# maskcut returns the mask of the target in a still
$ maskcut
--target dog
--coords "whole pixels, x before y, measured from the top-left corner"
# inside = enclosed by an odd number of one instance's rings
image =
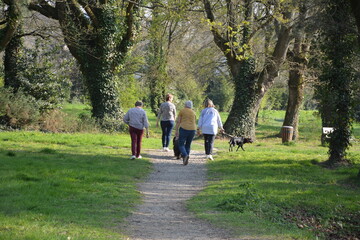
[[[229,143],[229,152],[232,151],[235,146],[238,146],[236,150],[237,152],[240,147],[241,147],[243,151],[245,151],[243,147],[244,144],[247,143],[253,143],[253,140],[251,138],[239,137],[231,137]]]
[[[177,140],[175,136],[173,139],[173,145],[174,157],[175,155],[176,159],[180,159],[181,155],[179,148],[178,139]]]

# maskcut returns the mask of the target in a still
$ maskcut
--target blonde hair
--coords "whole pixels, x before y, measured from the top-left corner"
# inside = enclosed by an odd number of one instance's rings
[[[204,106],[205,108],[210,107],[215,107],[215,105],[214,105],[212,100],[208,99],[207,98],[204,102]]]

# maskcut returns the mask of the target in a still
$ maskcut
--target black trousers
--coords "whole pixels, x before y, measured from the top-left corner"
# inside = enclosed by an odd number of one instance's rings
[[[217,135],[207,134],[202,134],[204,135],[204,139],[205,153],[207,155],[211,155],[212,153],[213,148],[214,144],[215,136]]]

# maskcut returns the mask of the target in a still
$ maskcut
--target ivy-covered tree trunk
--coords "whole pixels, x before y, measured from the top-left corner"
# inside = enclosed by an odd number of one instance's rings
[[[354,78],[354,71],[352,68],[352,56],[354,43],[354,39],[353,35],[350,14],[350,6],[348,1],[344,0],[330,0],[326,9],[326,25],[324,25],[322,30],[324,39],[323,46],[324,55],[322,70],[322,74],[319,79],[321,84],[321,90],[329,94],[322,94],[321,105],[322,103],[321,111],[328,105],[331,112],[331,117],[330,121],[331,127],[335,128],[329,140],[329,160],[325,163],[332,167],[342,162],[346,162],[346,151],[350,145],[352,105],[352,95],[351,91]]]
[[[256,81],[254,71],[254,61],[251,59],[235,63],[233,66],[234,71],[233,74],[233,80],[235,84],[235,94],[233,104],[227,120],[224,125],[224,128],[227,133],[230,133],[241,136],[255,137],[255,130],[256,116],[260,106],[261,100],[263,96],[259,95],[256,88]]]
[[[21,70],[21,63],[20,58],[22,53],[23,45],[23,41],[21,37],[17,37],[15,33],[11,40],[7,45],[5,49],[4,62],[4,75],[5,73],[4,82],[4,86],[12,88],[14,92],[18,91],[21,85],[21,81],[19,75]],[[16,32],[19,32],[20,27],[18,27]]]
[[[209,21],[216,45],[219,47],[226,57],[235,87],[235,94],[232,107],[224,127],[225,131],[230,134],[255,138],[255,126],[257,113],[260,107],[261,101],[268,89],[270,89],[279,73],[280,67],[285,59],[290,40],[291,27],[286,24],[281,25],[272,54],[265,59],[265,64],[260,72],[255,72],[255,61],[251,49],[252,45],[251,38],[253,34],[254,13],[253,2],[249,0],[244,1],[242,8],[244,11],[244,16],[237,16],[236,3],[232,1],[226,1],[226,9],[228,22],[223,26],[226,26],[226,31],[217,27],[223,25],[216,22],[213,8],[210,0],[204,0],[204,5],[207,17]],[[283,15],[287,19],[291,19],[292,15],[291,11]],[[236,19],[244,19],[237,25]]]
[[[108,65],[98,59],[94,58],[89,58],[80,63],[80,68],[84,76],[89,94],[92,107],[92,112],[93,116],[100,120],[105,118],[116,119],[120,119],[122,112],[120,107],[114,79],[114,74],[113,70],[109,69]]]
[[[85,78],[86,85],[89,91],[92,107],[92,115],[101,122],[106,118],[117,119],[123,114],[120,105],[118,92],[116,91],[114,79],[115,73],[124,62],[126,55],[132,44],[136,26],[136,14],[140,0],[130,1],[88,1],[72,0],[56,1],[55,7],[47,1],[33,0],[30,9],[37,11],[48,17],[58,20],[60,24],[64,37],[66,43],[72,54],[78,61],[82,72]]]
[[[360,48],[360,33],[359,35],[360,31],[360,2],[356,0],[351,0],[351,5],[352,11],[355,17],[356,21],[357,28],[358,32],[358,44]],[[360,180],[360,171],[359,169],[358,177]]]

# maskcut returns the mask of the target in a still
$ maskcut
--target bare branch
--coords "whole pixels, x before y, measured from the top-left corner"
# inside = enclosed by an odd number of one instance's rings
[[[212,26],[211,29],[212,32],[214,37],[214,40],[217,46],[225,53],[226,50],[228,49],[225,43],[228,42],[227,39],[223,38],[219,32],[219,30],[214,26]],[[213,23],[215,22],[215,18],[213,13],[212,10],[209,0],[204,0],[204,3],[206,15],[208,19],[211,23]]]
[[[33,1],[29,4],[28,8],[31,10],[36,11],[49,18],[51,18],[56,20],[60,19],[59,18],[56,8],[55,8],[48,3],[48,2],[44,0],[39,0],[41,1]]]
[[[92,7],[87,3],[82,0],[79,0],[79,2],[82,6],[90,18],[93,23],[95,27],[99,26],[98,20],[95,14],[94,15],[94,11]]]
[[[76,1],[78,0],[69,0],[72,2],[67,5],[71,8],[72,11],[75,15],[80,21],[80,22],[83,27],[88,28],[90,25],[90,23],[88,19],[85,15],[81,8],[83,7]]]

